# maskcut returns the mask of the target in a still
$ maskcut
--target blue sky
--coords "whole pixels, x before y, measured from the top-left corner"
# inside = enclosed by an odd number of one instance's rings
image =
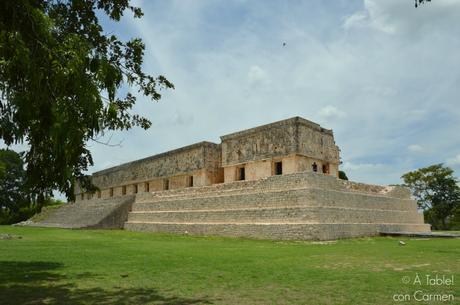
[[[381,184],[400,183],[400,176],[407,171],[436,163],[444,162],[458,171],[460,167],[460,93],[460,1],[442,0],[432,2],[415,9],[411,0],[360,1],[356,0],[330,1],[134,1],[145,11],[142,19],[125,18],[120,24],[105,23],[105,29],[125,37],[141,37],[146,44],[145,70],[154,75],[163,74],[176,85],[176,89],[164,93],[162,100],[157,104],[140,96],[135,110],[152,119],[153,125],[149,131],[138,129],[113,134],[112,143],[122,142],[120,147],[107,147],[94,143],[90,144],[96,162],[93,171],[204,140],[219,142],[220,135],[294,116],[302,116],[334,130],[336,142],[341,149],[342,167],[352,180]]]
[[[342,167],[352,180],[380,184],[400,183],[402,173],[443,161],[460,173],[460,0],[436,0],[415,9],[413,0],[263,1],[193,0],[161,1],[145,0],[132,2],[143,8],[144,16],[141,20],[127,16],[119,23],[104,21],[105,30],[125,38],[140,37],[146,42],[145,70],[152,75],[164,74],[177,89],[165,92],[160,102],[155,103],[140,96],[135,111],[151,119],[153,126],[148,130],[136,129],[112,134],[112,143],[122,142],[119,147],[110,147],[90,142],[95,164],[91,172],[204,140],[218,142],[221,135],[294,116],[301,116],[334,130],[336,142],[341,149]]]

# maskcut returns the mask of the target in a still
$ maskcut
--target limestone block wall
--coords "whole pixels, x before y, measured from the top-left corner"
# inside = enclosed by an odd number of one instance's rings
[[[313,172],[313,164],[316,164],[318,173],[324,173],[331,176],[338,177],[339,165],[338,163],[332,163],[323,161],[325,160],[308,157],[301,155],[296,155],[295,160],[296,167],[295,172]],[[323,172],[323,166],[327,166],[328,172]]]
[[[187,187],[191,185],[196,186],[202,186],[223,181],[223,170],[217,168],[221,161],[221,154],[220,145],[208,142],[201,142],[199,143],[147,158],[124,164],[92,174],[93,183],[101,189],[100,194],[101,198],[106,198],[115,197],[147,191],[157,191],[167,189],[174,189]],[[76,191],[76,201],[88,200],[88,194],[85,194],[82,199],[82,192],[77,186]]]
[[[224,182],[239,181],[238,168],[244,167],[246,180],[255,180],[274,175],[273,166],[274,162],[283,161],[283,173],[287,174],[308,171],[313,171],[312,166],[316,166],[318,172],[323,172],[329,175],[338,177],[339,149],[335,144],[332,131],[322,128],[317,124],[301,118],[297,117],[281,121],[220,137],[222,141],[222,165],[224,169]]]
[[[231,134],[221,137],[222,143],[222,167],[239,164],[276,157],[285,156],[296,152],[296,127],[293,121],[286,120],[262,126]]]
[[[338,177],[338,164],[334,164],[326,162],[323,160],[306,157],[302,155],[293,154],[288,156],[272,158],[244,163],[235,165],[227,166],[224,169],[224,181],[227,182],[239,181],[239,168],[245,167],[245,180],[256,180],[266,178],[275,175],[275,162],[281,162],[282,166],[282,174],[290,174],[304,172],[313,172],[312,164],[316,164],[317,172],[335,177]],[[323,172],[323,165],[327,166],[327,171]]]
[[[165,190],[173,190],[193,186],[197,187],[240,180],[257,180],[280,174],[280,168],[277,163],[282,162],[282,175],[303,172],[309,172],[314,171],[337,177],[339,161],[339,149],[335,144],[332,131],[323,128],[317,124],[299,117],[289,119],[226,135],[221,137],[222,144],[216,144],[208,142],[202,142],[157,155],[124,164],[94,173],[92,177],[93,182],[100,190],[95,194],[96,198],[109,198],[132,194]],[[92,199],[94,195],[83,193],[77,186],[76,191],[77,201]]]
[[[203,187],[173,190],[168,192],[148,193],[138,194],[124,228],[131,230],[211,235],[236,236],[276,239],[330,239],[376,235],[381,231],[399,231],[426,232],[430,230],[430,226],[423,223],[423,215],[418,213],[415,202],[410,199],[409,191],[401,187],[388,187],[343,181],[331,176],[305,172],[271,177],[250,181],[240,181]]]
[[[322,128],[318,125],[313,129],[311,125],[303,124],[298,124],[297,130],[298,147],[297,152],[302,155],[310,157],[314,159],[323,160],[327,162],[337,164],[340,162],[339,157],[339,150],[335,143],[332,131]]]

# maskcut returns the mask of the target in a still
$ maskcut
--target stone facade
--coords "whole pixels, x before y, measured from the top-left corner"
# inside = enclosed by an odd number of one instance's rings
[[[339,149],[335,144],[332,131],[299,117],[285,120],[223,136],[220,144],[203,142],[94,173],[91,179],[101,190],[92,196],[77,189],[77,202],[60,208],[47,219],[36,225],[76,228],[123,228],[127,230],[272,239],[317,239],[322,240],[375,235],[384,232],[430,232],[430,225],[424,224],[423,215],[418,213],[415,201],[411,199],[408,189],[400,187],[371,185],[338,179]]]
[[[430,226],[424,223],[422,214],[418,213],[415,202],[411,198],[407,189],[395,186],[381,186],[343,181],[331,176],[308,172],[279,175],[251,181],[238,181],[204,187],[138,194],[124,227],[128,230],[201,235],[215,235],[269,239],[299,240],[312,239],[323,240],[377,235],[382,232],[430,232]]]
[[[218,167],[221,162],[220,145],[208,142],[201,142],[164,153],[117,166],[97,172],[92,175],[92,182],[101,190],[93,194],[83,194],[79,188],[76,188],[76,202],[94,198],[107,198],[139,193],[181,188],[196,186],[202,186],[222,182],[223,180],[223,170]]]
[[[224,182],[241,180],[241,169],[244,168],[244,180],[256,180],[278,174],[288,174],[309,171],[314,171],[338,177],[338,168],[340,161],[338,148],[335,144],[332,131],[325,129],[314,123],[299,117],[294,118],[246,130],[221,137],[222,143],[222,166],[224,170]]]
[[[76,192],[76,202],[96,198],[108,198],[140,193],[209,185],[240,180],[256,180],[276,175],[313,171],[337,177],[339,162],[339,149],[335,144],[332,131],[323,128],[317,124],[299,117],[289,119],[226,135],[221,137],[222,144],[202,142],[150,157],[124,164],[97,172],[92,175],[92,181],[101,190],[93,194],[85,193],[77,187]]]

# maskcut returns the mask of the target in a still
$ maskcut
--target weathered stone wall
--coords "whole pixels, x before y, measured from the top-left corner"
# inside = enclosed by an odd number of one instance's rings
[[[298,145],[299,145],[297,153],[304,156],[319,160],[323,160],[327,162],[335,164],[339,164],[339,150],[335,143],[333,136],[332,131],[324,129],[318,126],[314,128],[309,125],[303,124],[298,124]]]
[[[222,165],[224,169],[224,181],[229,182],[238,180],[237,172],[239,167],[244,166],[247,180],[255,180],[274,175],[274,162],[281,161],[283,165],[283,174],[307,171],[313,171],[312,167],[315,163],[318,172],[323,173],[323,164],[325,168],[324,173],[338,177],[339,149],[335,144],[332,131],[322,128],[317,124],[301,118],[296,117],[291,119],[281,121],[228,135],[222,137]]]
[[[251,181],[241,181],[203,187],[137,195],[135,203],[124,228],[132,230],[212,235],[239,236],[274,239],[332,239],[349,237],[377,235],[381,231],[399,231],[426,232],[430,230],[430,226],[423,223],[423,215],[417,212],[416,204],[410,197],[407,189],[399,187],[385,187],[339,180],[325,175],[305,172],[272,177]]]
[[[123,184],[132,184],[130,183],[145,181],[160,177],[167,177],[196,171],[202,169],[213,171],[212,162],[217,162],[216,157],[219,153],[219,145],[207,142],[201,142],[196,144],[188,146],[151,157],[135,161],[111,168],[97,172],[93,174],[93,183],[102,188],[106,188]]]
[[[136,193],[136,185],[137,187],[137,192],[150,191],[157,191],[165,189],[167,183],[169,189],[174,189],[188,187],[191,179],[193,179],[193,186],[200,186],[223,182],[223,173],[217,169],[221,161],[221,154],[220,145],[208,142],[201,142],[196,144],[188,146],[161,154],[128,163],[97,172],[92,175],[93,183],[101,189],[100,196],[98,193],[93,195],[85,194],[82,199],[81,191],[77,186],[76,195],[76,201],[86,200],[91,198],[98,197],[102,198],[115,197]]]
[[[256,180],[275,175],[275,162],[282,162],[282,174],[289,174],[298,172],[313,171],[312,165],[316,166],[318,172],[338,177],[339,151],[335,144],[332,131],[322,128],[317,124],[298,117],[289,119],[223,136],[221,144],[202,142],[168,152],[107,169],[93,174],[93,183],[101,189],[95,194],[82,194],[78,187],[76,193],[77,201],[95,198],[107,198],[152,191],[171,190],[193,186],[202,186],[225,182],[240,180],[238,173],[240,167],[244,166],[245,172],[244,180]]]
[[[222,166],[234,165],[254,161],[288,156],[289,155],[298,154],[312,158],[338,164],[339,162],[339,152],[338,148],[335,144],[332,131],[323,128],[317,124],[299,117],[289,119],[226,135],[221,137],[222,143]]]
[[[260,160],[289,155],[295,153],[297,146],[296,142],[297,134],[297,130],[295,120],[285,120],[227,135],[221,137],[222,143],[222,167]]]

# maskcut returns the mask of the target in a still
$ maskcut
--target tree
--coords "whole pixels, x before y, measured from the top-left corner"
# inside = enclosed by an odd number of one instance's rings
[[[22,207],[28,205],[29,200],[24,185],[25,173],[24,164],[19,154],[10,150],[0,149],[0,223],[6,222],[17,214]]]
[[[440,164],[436,164],[431,166],[419,169],[415,171],[409,172],[403,175],[404,185],[410,188],[413,196],[414,196],[420,208],[424,210],[427,220],[437,229],[448,229],[450,220],[460,205],[460,188],[457,180],[453,175],[453,170]]]
[[[415,0],[415,5],[416,9],[420,4],[422,4],[426,2],[431,2],[431,0]]]
[[[349,180],[345,172],[343,171],[339,171],[339,179],[345,180]]]
[[[74,200],[74,187],[77,181],[85,191],[96,191],[90,180],[84,173],[93,162],[91,154],[87,147],[88,140],[99,141],[108,131],[129,129],[137,125],[147,130],[151,124],[147,118],[130,112],[137,98],[130,92],[121,97],[120,88],[128,86],[157,102],[161,97],[160,90],[175,87],[163,76],[153,77],[142,70],[144,43],[136,37],[124,43],[114,35],[105,34],[97,16],[106,14],[112,21],[119,21],[125,12],[133,12],[135,19],[142,16],[141,9],[130,5],[128,0],[1,0],[0,5],[0,137],[8,146],[17,143],[26,143],[28,148],[25,153],[26,179],[29,190],[42,201],[55,190],[65,193],[69,200]]]

